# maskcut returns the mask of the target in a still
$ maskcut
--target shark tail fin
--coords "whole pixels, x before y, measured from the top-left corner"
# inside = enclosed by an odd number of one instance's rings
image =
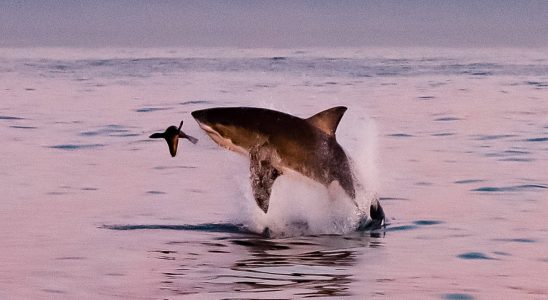
[[[323,111],[316,114],[305,120],[308,121],[307,122],[321,130],[325,133],[331,136],[334,136],[338,125],[347,108],[343,106],[338,106]]]

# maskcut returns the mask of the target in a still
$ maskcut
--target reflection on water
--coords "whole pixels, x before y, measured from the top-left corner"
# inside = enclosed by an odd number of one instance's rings
[[[193,231],[207,233],[221,233],[222,235],[208,236],[211,241],[168,241],[164,249],[149,250],[158,259],[172,261],[175,269],[163,270],[162,290],[181,295],[197,294],[205,291],[216,294],[235,292],[244,293],[242,299],[253,298],[253,293],[274,292],[282,292],[285,297],[289,295],[303,297],[326,296],[347,296],[352,295],[349,284],[355,280],[352,270],[357,263],[358,257],[365,254],[368,248],[382,247],[381,232],[359,231],[344,236],[336,235],[307,236],[279,239],[265,238],[248,230],[243,225],[226,223],[208,223],[193,225],[105,225],[101,228],[119,231],[164,230]],[[428,221],[417,221],[429,225],[437,223]]]
[[[352,268],[356,265],[356,258],[367,251],[367,247],[378,247],[383,244],[377,239],[357,234],[351,237],[331,236],[304,237],[279,240],[273,240],[255,237],[233,237],[216,239],[214,243],[203,242],[192,245],[171,243],[170,258],[181,264],[174,270],[164,273],[163,288],[177,294],[192,294],[207,291],[221,294],[233,292],[238,292],[242,299],[254,298],[253,293],[282,292],[285,298],[323,296],[347,296],[352,294],[349,285],[354,280]],[[188,247],[194,248],[194,252],[199,253],[201,262],[212,261],[211,265],[206,263],[197,264],[189,263],[192,259],[192,254],[183,254]],[[196,279],[197,274],[204,274],[202,278]],[[166,259],[164,254],[157,259]],[[193,284],[188,285],[191,276]],[[221,265],[212,262],[222,261]]]
[[[233,291],[249,291],[258,292],[270,289],[275,290],[282,290],[286,288],[307,290],[294,295],[306,296],[319,295],[339,296],[348,295],[348,285],[352,280],[351,276],[345,268],[352,265],[355,261],[356,251],[347,250],[317,251],[293,254],[276,253],[280,250],[289,250],[291,247],[262,240],[234,240],[233,243],[247,247],[249,252],[252,257],[236,261],[231,269],[237,272],[233,275],[221,275],[215,279],[229,278],[233,285]]]

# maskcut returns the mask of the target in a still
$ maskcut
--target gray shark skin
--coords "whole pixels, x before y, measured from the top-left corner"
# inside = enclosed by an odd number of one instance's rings
[[[194,111],[192,115],[204,131],[219,145],[230,150],[246,155],[250,158],[251,183],[255,199],[259,207],[266,213],[268,209],[269,199],[273,183],[280,174],[291,172],[297,172],[326,186],[336,181],[351,199],[355,199],[356,195],[354,183],[349,161],[343,149],[336,140],[335,131],[347,107],[338,106],[321,112],[307,119],[301,118],[281,112],[262,108],[240,107],[213,108]],[[385,218],[380,203],[376,201],[371,207],[370,215],[379,218]]]

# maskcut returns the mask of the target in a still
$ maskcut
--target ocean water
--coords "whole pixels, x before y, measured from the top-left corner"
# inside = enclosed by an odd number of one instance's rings
[[[0,299],[289,299],[313,297],[359,299],[369,298],[408,299],[548,299],[548,51],[507,49],[150,49],[0,49],[0,183]],[[274,186],[269,214],[263,215],[250,196],[248,159],[219,148],[199,128],[189,113],[194,110],[220,106],[255,106],[281,110],[304,118],[336,105],[349,107],[337,131],[337,139],[352,159],[355,172],[363,184],[360,200],[378,196],[388,217],[385,230],[355,231],[359,218],[347,200],[301,178],[281,176]],[[177,157],[171,158],[164,142],[147,138],[151,134],[183,121],[183,131],[200,139],[195,146],[181,139]],[[260,234],[266,225],[276,233],[268,239]]]

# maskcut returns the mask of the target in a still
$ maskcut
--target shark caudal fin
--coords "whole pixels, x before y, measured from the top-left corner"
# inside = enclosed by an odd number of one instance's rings
[[[347,108],[343,106],[337,106],[339,107],[334,107],[323,111],[316,114],[305,120],[308,121],[307,122],[321,130],[328,135],[334,136],[338,125]]]

